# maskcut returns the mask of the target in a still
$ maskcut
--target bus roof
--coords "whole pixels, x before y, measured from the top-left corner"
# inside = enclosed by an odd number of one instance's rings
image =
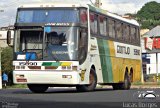
[[[40,3],[42,4],[30,4],[26,5],[28,4],[20,6],[19,8],[44,8],[49,7],[47,8],[52,7],[83,7],[88,8],[92,11],[99,13],[101,13],[108,16],[119,20],[124,22],[129,23],[134,25],[139,26],[139,24],[136,20],[132,19],[123,18],[122,16],[117,15],[110,12],[96,7],[89,4],[88,5],[84,4],[72,3],[74,4],[68,3],[69,4],[65,3],[66,4],[58,3],[42,3],[44,4]]]
[[[88,5],[75,3],[71,4],[72,3],[64,3],[66,4],[58,3],[43,3],[39,4],[40,3],[36,4],[26,4],[19,7],[22,8],[40,8],[45,7],[43,8],[50,7],[86,7],[87,9]]]

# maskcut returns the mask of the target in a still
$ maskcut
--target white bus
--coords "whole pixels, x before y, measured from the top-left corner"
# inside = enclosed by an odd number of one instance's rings
[[[139,30],[139,24],[135,20],[131,20],[123,18],[119,16],[103,10],[97,8],[90,5],[72,4],[45,4],[39,5],[25,5],[18,8],[16,20],[14,34],[14,59],[13,63],[14,67],[13,75],[14,83],[17,84],[27,84],[29,89],[33,92],[37,93],[41,92],[45,92],[49,87],[54,87],[58,86],[63,87],[68,87],[72,86],[76,87],[78,91],[91,91],[95,89],[97,84],[104,85],[112,85],[114,89],[130,89],[131,82],[136,81],[140,81],[141,71],[141,54]]]

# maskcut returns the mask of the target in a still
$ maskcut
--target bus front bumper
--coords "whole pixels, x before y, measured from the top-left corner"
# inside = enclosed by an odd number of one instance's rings
[[[81,80],[79,73],[76,71],[62,72],[64,71],[13,71],[13,82],[16,84],[60,84],[73,85],[80,84],[80,78]]]

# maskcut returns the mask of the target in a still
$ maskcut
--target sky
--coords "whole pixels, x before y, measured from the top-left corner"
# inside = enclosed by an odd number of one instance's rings
[[[13,25],[15,21],[16,11],[17,7],[24,4],[42,3],[50,2],[54,3],[56,2],[60,2],[65,3],[63,2],[70,3],[76,2],[74,3],[80,3],[91,4],[91,2],[89,1],[95,2],[95,0],[25,0],[0,0],[0,27],[4,26]],[[102,9],[108,10],[109,11],[113,13],[117,13],[121,15],[124,15],[126,13],[135,13],[139,10],[140,10],[143,5],[144,7],[144,4],[151,1],[155,1],[159,3],[160,3],[160,0],[101,0],[102,4]]]

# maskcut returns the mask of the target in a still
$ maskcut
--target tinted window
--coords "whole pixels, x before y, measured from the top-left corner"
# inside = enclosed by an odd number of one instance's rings
[[[109,19],[109,36],[113,38],[115,38],[115,21],[111,19]]]
[[[124,23],[123,30],[124,40],[129,41],[130,37],[129,39],[130,33],[130,32],[129,28],[130,30],[129,25],[125,24]]]
[[[90,23],[91,33],[97,33],[98,32],[97,29],[98,26],[97,21],[97,15],[93,13],[90,13]]]
[[[122,39],[123,32],[122,28],[123,24],[122,23],[117,21],[116,24],[116,31],[117,37],[118,39]]]
[[[22,10],[18,11],[17,23],[48,23],[52,22],[57,23],[74,23],[79,22],[79,14],[78,10],[69,10],[65,9],[67,10]]]
[[[106,32],[107,29],[106,28],[107,24],[106,19],[105,17],[100,15],[99,18],[99,25],[100,33],[101,35],[105,35],[106,37],[107,34],[107,30]]]
[[[131,27],[131,42],[135,42],[136,36],[136,28],[135,27]]]
[[[87,18],[88,20],[87,15],[87,10],[85,9],[81,9],[80,12],[80,20],[81,24],[87,25]]]

